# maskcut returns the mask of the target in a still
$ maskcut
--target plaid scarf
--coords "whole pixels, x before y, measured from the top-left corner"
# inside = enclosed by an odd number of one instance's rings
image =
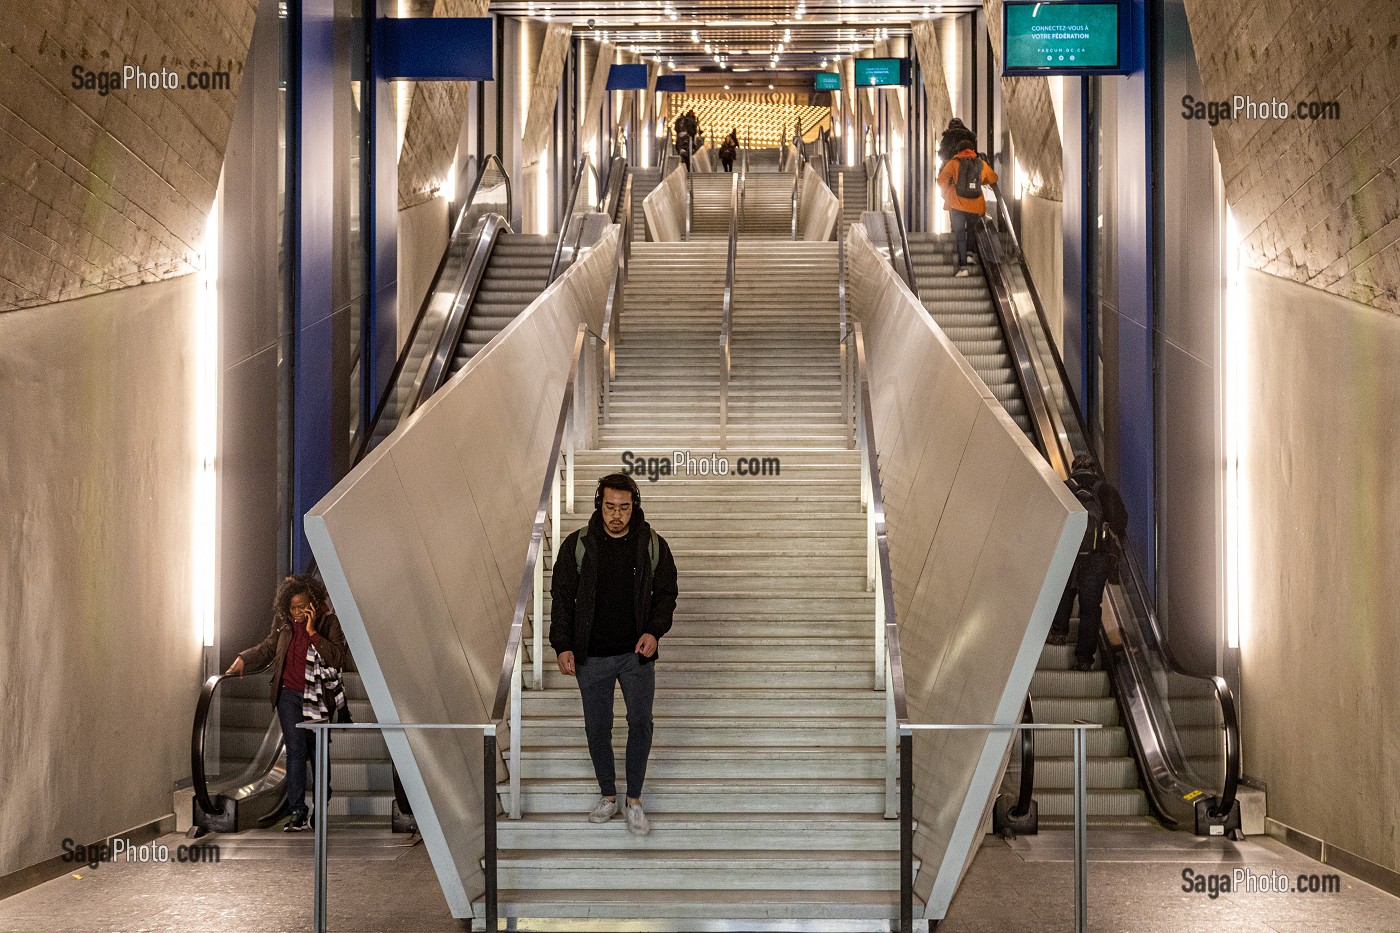
[[[339,670],[325,665],[315,647],[312,643],[307,650],[302,714],[305,720],[332,720],[334,713],[346,708],[347,702]]]

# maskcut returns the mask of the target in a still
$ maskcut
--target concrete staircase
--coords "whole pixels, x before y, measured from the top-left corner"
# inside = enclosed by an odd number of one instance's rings
[[[544,689],[523,696],[522,759],[523,819],[499,821],[501,906],[507,918],[568,918],[572,929],[612,929],[627,920],[685,929],[731,920],[744,929],[785,928],[802,919],[838,929],[887,929],[898,908],[898,822],[884,819],[884,694],[873,689],[873,597],[865,588],[864,516],[859,503],[859,456],[841,419],[834,244],[783,241],[741,242],[734,290],[730,446],[718,449],[719,345],[726,242],[634,243],[610,408],[597,450],[579,452],[575,511],[564,518],[567,532],[587,522],[596,477],[623,468],[623,452],[670,459],[687,450],[696,460],[690,471],[683,455],[656,482],[639,475],[646,518],[670,543],[678,565],[680,596],[673,629],[661,642],[655,708],[655,737],[644,800],[654,828],[648,838],[631,837],[620,819],[594,826],[585,818],[598,793],[587,751],[576,684],[556,671],[554,653],[546,648]],[[619,694],[613,745],[621,775],[626,735],[624,708]],[[727,459],[729,475],[699,474],[698,462],[715,454]],[[739,459],[764,469],[769,475],[738,475]]]
[[[951,234],[910,232],[908,236],[912,263],[923,303],[940,327],[973,367],[1026,434],[1034,440],[1033,427],[986,281],[980,264],[974,261],[966,278],[956,278],[956,246]]]
[[[631,212],[630,228],[633,232],[632,238],[635,243],[649,239],[643,205],[644,198],[660,184],[662,177],[661,168],[642,168],[628,167],[628,174],[631,187]]]
[[[555,235],[501,233],[496,241],[468,317],[463,335],[451,365],[451,372],[455,373],[505,327],[544,290],[553,258],[556,242]]]
[[[722,173],[696,173],[691,175],[691,184],[693,204],[691,239],[722,238],[727,240],[732,187],[734,174]]]
[[[792,198],[793,178],[791,174],[772,172],[759,172],[751,170],[747,177],[740,226],[740,234],[743,239],[792,239]]]

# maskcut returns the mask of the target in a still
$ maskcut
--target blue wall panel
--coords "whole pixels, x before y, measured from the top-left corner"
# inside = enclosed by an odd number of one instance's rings
[[[334,38],[334,0],[307,0],[293,6],[295,92],[293,115],[291,188],[293,193],[294,408],[293,419],[293,567],[306,567],[311,555],[303,530],[302,516],[334,485],[332,394],[334,390],[332,306],[335,165],[333,148]]]

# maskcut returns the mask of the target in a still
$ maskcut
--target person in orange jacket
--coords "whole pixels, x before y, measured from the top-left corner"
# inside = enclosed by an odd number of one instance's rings
[[[956,277],[968,277],[968,226],[976,216],[985,215],[986,205],[982,187],[997,183],[998,177],[983,158],[972,148],[965,148],[945,162],[939,173],[938,182],[946,209],[950,211],[951,224],[957,244],[957,267],[954,273]]]

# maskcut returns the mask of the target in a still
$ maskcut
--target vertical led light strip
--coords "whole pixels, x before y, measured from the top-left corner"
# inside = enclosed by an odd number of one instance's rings
[[[1226,290],[1223,312],[1225,345],[1223,354],[1225,399],[1224,459],[1226,512],[1226,641],[1229,648],[1238,649],[1247,633],[1250,604],[1250,576],[1252,567],[1245,535],[1248,528],[1248,482],[1242,465],[1247,452],[1248,408],[1246,395],[1249,362],[1245,321],[1247,305],[1241,266],[1241,236],[1234,214],[1226,205],[1226,247],[1225,256]]]
[[[194,495],[191,548],[192,594],[196,631],[204,646],[213,647],[215,635],[216,588],[217,480],[218,459],[219,333],[218,280],[221,211],[220,194],[216,194],[206,223],[195,313],[193,373],[194,387]]]

